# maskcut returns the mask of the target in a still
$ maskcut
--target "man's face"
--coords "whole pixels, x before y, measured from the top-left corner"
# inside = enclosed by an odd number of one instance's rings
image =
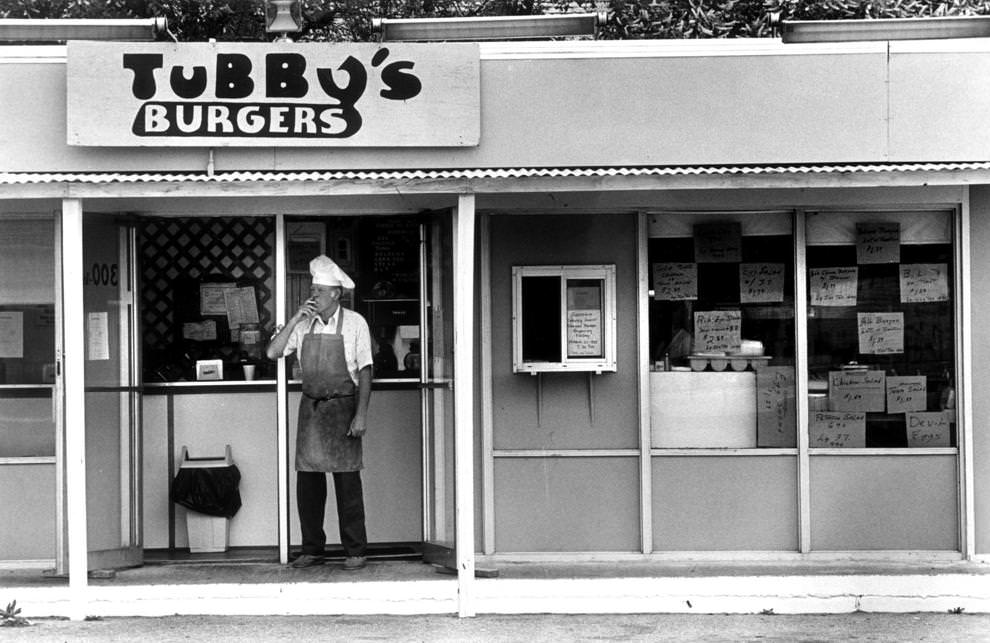
[[[328,314],[332,314],[335,310],[341,294],[342,289],[338,286],[312,285],[310,289],[310,297],[315,301],[318,313],[321,315]]]

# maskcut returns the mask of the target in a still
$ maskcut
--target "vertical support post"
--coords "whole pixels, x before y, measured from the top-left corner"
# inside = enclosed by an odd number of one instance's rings
[[[276,383],[277,387],[276,394],[277,484],[277,510],[279,559],[282,564],[287,564],[290,544],[289,505],[288,429],[287,368],[285,359],[280,359],[275,362],[277,366]],[[275,221],[275,315],[276,327],[286,324],[287,252],[287,244],[284,214],[277,214]]]
[[[85,620],[87,607],[88,562],[86,476],[86,461],[85,376],[85,324],[83,282],[83,212],[81,199],[64,199],[62,203],[61,224],[62,287],[64,350],[62,367],[64,387],[66,512],[68,540],[69,618],[73,620]]]
[[[976,557],[974,464],[972,395],[972,322],[971,291],[972,285],[970,219],[970,189],[967,185],[964,189],[964,200],[954,218],[956,231],[953,237],[957,267],[955,274],[954,294],[956,302],[956,331],[960,339],[956,348],[956,371],[953,375],[957,394],[957,418],[956,423],[958,435],[960,497],[961,535],[961,549],[965,560],[972,560]]]
[[[799,551],[803,554],[809,553],[811,548],[810,456],[808,427],[809,423],[808,376],[808,319],[807,288],[806,215],[805,211],[797,211],[794,220],[795,258],[795,287],[794,300],[795,304],[796,356],[795,367],[798,459],[799,529]]]
[[[651,398],[649,372],[649,266],[648,257],[648,215],[641,211],[637,216],[637,266],[638,282],[637,303],[638,341],[638,368],[640,444],[640,505],[641,527],[641,550],[645,555],[653,552],[653,544],[652,455],[651,456],[652,438],[650,410],[651,406]]]
[[[483,553],[488,556],[495,552],[495,538],[494,523],[495,519],[494,468],[494,437],[492,363],[492,341],[491,257],[490,216],[483,216],[479,223],[479,281],[481,290],[479,294],[481,341],[479,373],[481,378],[480,386],[482,411],[481,416],[482,463]]]
[[[475,580],[474,513],[474,440],[473,436],[474,396],[473,356],[474,352],[474,251],[475,229],[475,195],[463,194],[458,196],[458,204],[454,216],[454,246],[453,250],[454,294],[454,357],[455,487],[456,521],[456,545],[458,588],[458,612],[460,617],[474,616],[473,589]]]

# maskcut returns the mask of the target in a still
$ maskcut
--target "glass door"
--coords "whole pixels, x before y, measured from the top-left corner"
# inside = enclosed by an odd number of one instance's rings
[[[83,287],[85,330],[85,379],[87,536],[90,570],[142,565],[140,449],[140,426],[139,371],[137,358],[134,251],[136,239],[133,225],[111,216],[86,214],[83,223]]]
[[[424,562],[456,570],[455,529],[453,360],[453,249],[450,211],[431,213],[421,229],[423,238],[422,275],[423,344],[421,353],[425,358],[421,367],[424,456]]]

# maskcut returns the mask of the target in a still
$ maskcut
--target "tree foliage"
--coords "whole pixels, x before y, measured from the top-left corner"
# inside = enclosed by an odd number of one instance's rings
[[[368,41],[376,39],[370,24],[373,17],[401,18],[494,15],[525,15],[564,11],[592,11],[607,8],[608,21],[598,36],[603,39],[646,39],[771,37],[771,16],[804,20],[828,20],[970,15],[990,15],[990,0],[560,0],[334,0],[303,0],[304,29],[293,38],[299,41]],[[269,39],[264,30],[263,0],[0,0],[0,18],[135,18],[161,16],[168,18],[171,32],[181,41],[202,41],[211,38],[222,41],[261,41]]]

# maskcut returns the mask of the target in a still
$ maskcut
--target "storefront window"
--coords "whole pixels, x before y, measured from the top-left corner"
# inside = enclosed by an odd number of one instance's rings
[[[52,386],[55,380],[55,284],[54,223],[51,219],[0,219],[0,302],[0,458],[55,456],[55,426],[52,414]]]
[[[794,285],[794,245],[791,213],[759,213],[654,214],[650,219],[649,260],[651,276],[650,326],[652,447],[656,448],[796,448]]]
[[[219,217],[215,218],[143,218],[139,227],[142,265],[140,285],[144,375],[144,382],[196,381],[209,372],[208,379],[245,380],[246,365],[254,365],[257,379],[274,377],[274,365],[264,357],[264,346],[274,327],[274,259],[275,225],[272,217]]]
[[[809,433],[809,448],[900,448],[955,446],[954,335],[953,254],[951,212],[895,212],[845,213],[823,212],[807,214]]]
[[[374,217],[312,217],[286,220],[288,245],[287,314],[292,315],[308,297],[311,280],[308,268],[310,259],[321,253],[328,254],[356,283],[355,291],[343,293],[342,304],[362,314],[368,322],[372,337],[374,356],[374,378],[380,380],[419,379],[421,370],[420,285],[421,242],[419,218],[410,216],[378,216]],[[294,357],[289,357],[289,366],[294,380],[300,376]]]

